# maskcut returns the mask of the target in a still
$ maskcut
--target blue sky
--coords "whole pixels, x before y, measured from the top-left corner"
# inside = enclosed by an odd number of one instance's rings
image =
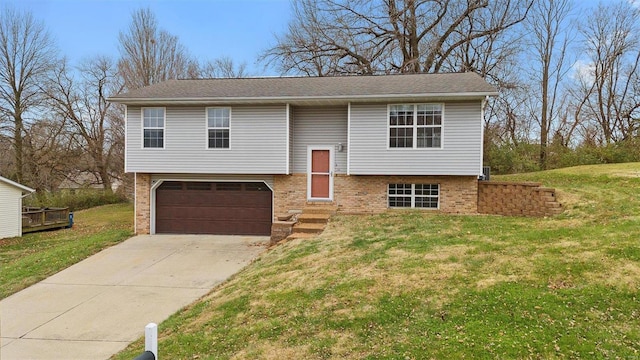
[[[195,58],[202,60],[228,56],[238,63],[246,62],[250,75],[277,75],[270,69],[265,70],[262,64],[254,63],[260,52],[275,43],[274,35],[282,33],[286,28],[290,15],[290,2],[286,0],[161,0],[155,1],[123,0],[0,0],[1,5],[9,4],[19,10],[30,10],[38,20],[42,20],[55,39],[62,53],[74,64],[84,58],[100,54],[118,57],[118,33],[126,30],[131,20],[131,13],[136,9],[148,7],[154,12],[160,27],[177,36]]]

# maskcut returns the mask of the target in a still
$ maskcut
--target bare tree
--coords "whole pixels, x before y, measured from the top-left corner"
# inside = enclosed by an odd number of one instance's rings
[[[587,123],[594,121],[599,130],[596,142],[600,144],[608,144],[627,139],[634,134],[636,125],[633,119],[638,118],[640,106],[640,42],[637,35],[640,31],[640,10],[628,2],[621,1],[609,4],[600,4],[593,14],[587,17],[580,30],[584,42],[583,51],[587,59],[579,69],[577,89],[573,91],[576,97],[575,116],[580,119],[582,128],[589,131],[589,135],[593,137],[592,127]]]
[[[204,78],[238,78],[247,77],[248,75],[246,71],[246,63],[242,63],[237,66],[232,59],[226,56],[209,61],[202,65],[199,71],[199,77]]]
[[[123,155],[119,149],[123,146],[123,111],[116,105],[105,100],[111,96],[123,91],[124,85],[118,74],[115,62],[110,58],[103,56],[96,56],[85,61],[78,67],[79,81],[62,64],[56,72],[55,80],[49,90],[50,103],[59,115],[68,122],[72,133],[76,134],[75,142],[89,158],[85,170],[94,173],[105,190],[111,190],[112,181],[114,177],[120,177],[123,171],[119,166],[119,158]]]
[[[500,1],[487,2],[486,7],[473,12],[460,23],[458,27],[450,36],[448,43],[453,44],[448,47],[450,53],[443,57],[436,70],[475,72],[486,78],[500,89],[507,91],[515,86],[513,73],[517,67],[518,56],[522,49],[521,41],[523,36],[516,26],[508,31],[499,31],[489,32],[485,36],[477,37],[478,29],[499,29],[506,18],[510,16],[507,12],[513,5]],[[520,12],[526,12],[527,8],[520,8]],[[529,6],[529,4],[522,4],[522,6]]]
[[[497,34],[523,21],[532,1],[492,0],[477,0],[464,2],[448,0],[379,0],[375,1],[355,0],[300,0],[293,3],[293,18],[285,34],[277,37],[277,44],[261,56],[269,64],[276,64],[283,73],[296,72],[311,75],[370,74],[382,72],[404,73],[437,72],[446,70],[449,59],[459,48]],[[468,70],[463,67],[457,70]]]
[[[12,138],[15,160],[14,178],[20,183],[24,179],[23,139],[26,125],[29,121],[30,114],[42,103],[43,97],[41,87],[56,62],[57,52],[52,39],[41,22],[34,19],[33,15],[28,12],[19,12],[11,8],[5,7],[0,14],[0,117],[6,121]]]
[[[570,0],[543,0],[535,2],[531,9],[529,16],[524,23],[528,41],[530,57],[528,72],[534,96],[528,96],[531,116],[536,120],[539,130],[539,164],[541,169],[545,169],[547,165],[547,149],[550,135],[554,121],[559,123],[567,104],[562,102],[561,95],[563,79],[567,76],[570,69],[566,60],[569,43],[573,36],[568,26],[568,17],[572,9],[572,4]]]
[[[148,8],[135,11],[132,15],[132,20],[127,32],[120,32],[119,39],[120,59],[118,63],[118,67],[127,89],[133,89],[170,79],[198,77],[198,67],[196,62],[190,58],[186,49],[179,41],[177,37],[159,28],[155,15]]]
[[[34,120],[29,126],[26,132],[23,143],[24,147],[24,154],[25,180],[32,187],[37,190],[55,191],[68,172],[77,166],[78,160],[83,154],[77,149],[72,140],[72,132],[68,131],[64,119],[60,119],[54,114],[47,114],[47,119]]]

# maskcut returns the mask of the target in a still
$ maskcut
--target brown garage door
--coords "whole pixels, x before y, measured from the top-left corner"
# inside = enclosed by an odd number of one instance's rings
[[[262,182],[241,183],[237,182],[187,182],[165,181],[156,189],[156,233],[205,234],[250,235],[269,235],[271,230],[272,216],[272,197],[271,190]]]

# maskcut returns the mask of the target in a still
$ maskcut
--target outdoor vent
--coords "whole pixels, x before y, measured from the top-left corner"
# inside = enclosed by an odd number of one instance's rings
[[[490,179],[490,166],[483,166],[483,173],[480,177],[480,180],[485,181],[489,181]]]

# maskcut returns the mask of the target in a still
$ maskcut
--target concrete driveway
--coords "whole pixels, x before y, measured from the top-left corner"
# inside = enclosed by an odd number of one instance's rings
[[[0,301],[0,359],[106,359],[144,334],[144,326],[150,322],[160,323],[174,313],[207,293],[218,284],[244,267],[266,249],[268,237],[193,235],[155,235],[151,236],[137,236],[97,254],[43,281]]]

